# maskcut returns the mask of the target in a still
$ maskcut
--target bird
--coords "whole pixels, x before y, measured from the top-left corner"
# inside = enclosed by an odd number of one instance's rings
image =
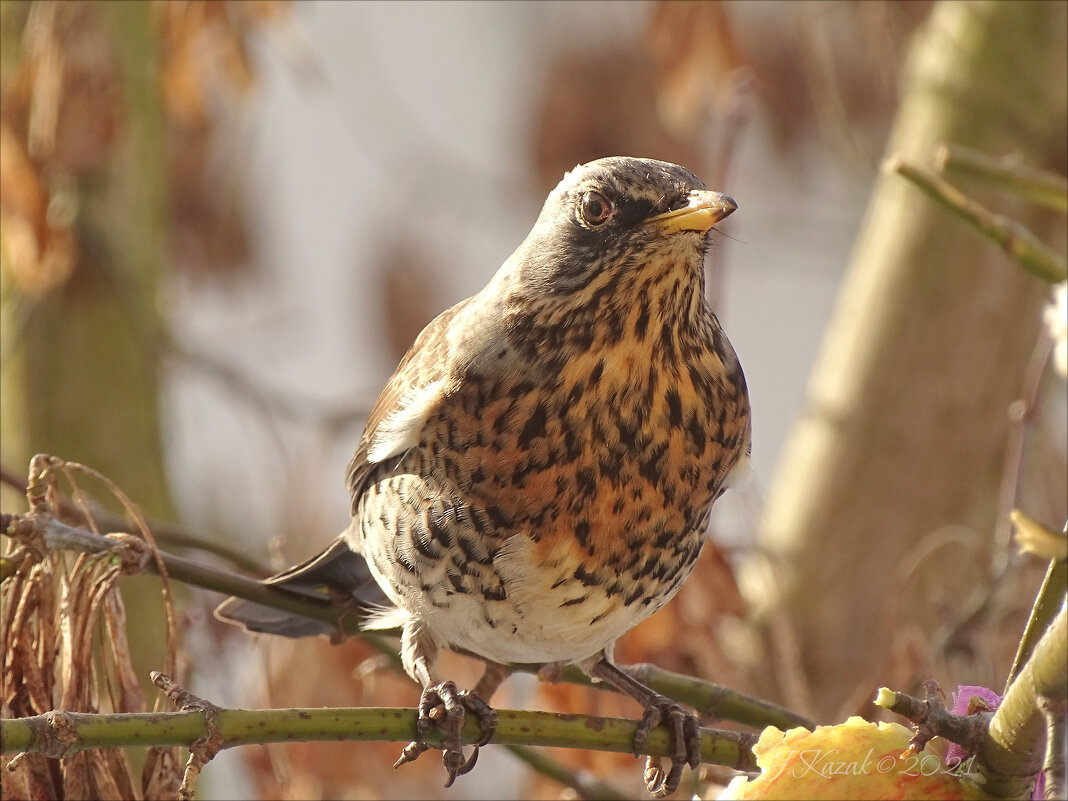
[[[420,333],[375,402],[347,471],[352,523],[324,552],[264,582],[282,590],[313,596],[329,590],[374,610],[365,627],[399,627],[402,669],[423,688],[418,707],[417,739],[404,748],[395,768],[428,750],[424,736],[439,725],[447,785],[473,768],[479,746],[490,742],[497,720],[489,701],[514,664],[577,665],[596,682],[604,682],[639,702],[644,711],[633,745],[639,754],[653,728],[666,724],[673,741],[670,770],[651,759],[645,773],[649,792],[661,797],[675,792],[686,764],[696,770],[700,760],[699,722],[693,713],[643,684],[613,660],[614,641],[669,602],[690,575],[705,542],[711,506],[749,462],[751,443],[750,402],[741,363],[704,294],[704,262],[714,226],[738,208],[732,197],[712,190],[685,167],[654,159],[613,155],[574,167],[550,193],[529,234],[482,290],[441,313]],[[218,608],[215,616],[254,631],[294,637],[332,632],[326,624],[232,597]],[[473,689],[461,689],[433,672],[442,647],[484,660],[485,672]],[[465,759],[459,733],[467,715],[477,716],[483,736]]]

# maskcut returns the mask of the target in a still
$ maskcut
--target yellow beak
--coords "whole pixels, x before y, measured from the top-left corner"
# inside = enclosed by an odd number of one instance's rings
[[[688,204],[684,207],[649,218],[648,222],[656,224],[666,233],[677,233],[683,231],[707,232],[711,227],[737,209],[737,205],[731,197],[721,193],[705,190],[690,191]]]

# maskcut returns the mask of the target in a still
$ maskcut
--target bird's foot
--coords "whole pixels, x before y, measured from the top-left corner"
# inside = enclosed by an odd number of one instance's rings
[[[646,707],[643,718],[634,737],[634,751],[636,756],[645,750],[650,732],[662,723],[666,723],[672,732],[673,750],[670,770],[665,774],[659,758],[651,756],[647,758],[644,776],[648,791],[657,798],[663,798],[674,793],[680,782],[683,768],[686,764],[696,771],[701,761],[701,740],[698,719],[672,699],[656,694]]]
[[[448,776],[445,787],[450,787],[457,777],[471,771],[476,763],[480,746],[487,744],[494,734],[497,724],[497,713],[474,692],[457,689],[454,682],[448,681],[425,688],[419,701],[417,727],[418,739],[405,747],[394,766],[396,768],[413,761],[431,747],[424,742],[426,735],[435,724],[442,732],[442,760]],[[474,745],[470,756],[465,759],[462,752],[462,731],[467,711],[478,717],[483,737]]]

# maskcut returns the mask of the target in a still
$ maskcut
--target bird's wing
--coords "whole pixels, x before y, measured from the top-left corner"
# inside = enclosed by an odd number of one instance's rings
[[[343,533],[326,549],[310,559],[265,580],[263,584],[309,599],[326,603],[332,600],[330,589],[347,594],[365,613],[382,614],[379,610],[389,607],[391,602],[375,581],[364,558],[350,548],[347,536]],[[231,597],[218,606],[214,613],[217,618],[241,625],[249,631],[296,637],[335,633],[338,629],[337,624],[330,624],[237,597]]]
[[[408,449],[419,443],[426,423],[443,401],[453,376],[450,353],[449,332],[456,317],[468,303],[470,298],[443,312],[422,331],[382,391],[371,410],[362,436],[347,470],[347,484],[352,501],[351,512],[356,515],[360,497],[374,467],[389,458],[402,455]]]
[[[451,372],[449,356],[449,331],[453,320],[465,304],[461,303],[441,314],[419,336],[385,387],[371,410],[365,429],[348,469],[347,482],[352,498],[352,512],[355,517],[363,490],[376,465],[403,453],[420,442],[426,423],[444,399]],[[375,581],[364,558],[359,552],[359,539],[350,528],[321,553],[302,563],[267,579],[263,583],[281,590],[326,602],[330,599],[329,588],[346,592],[366,611],[373,612],[371,625],[392,625],[398,614]],[[249,630],[295,637],[334,632],[334,626],[235,597],[227,600],[216,610],[216,617],[243,625]]]

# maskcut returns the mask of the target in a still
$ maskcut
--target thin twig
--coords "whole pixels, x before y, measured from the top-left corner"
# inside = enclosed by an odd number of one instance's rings
[[[966,221],[1002,248],[1019,264],[1033,274],[1050,283],[1058,283],[1068,278],[1068,264],[1064,256],[1046,245],[1024,226],[1003,216],[990,211],[941,178],[898,157],[893,157],[885,163],[885,169],[889,172],[898,174],[910,181],[931,198]]]
[[[622,801],[631,797],[585,771],[574,771],[567,768],[560,763],[546,756],[544,752],[526,745],[512,744],[504,747],[518,759],[523,762],[534,771],[555,781],[563,786],[571,788],[580,798],[592,801]]]
[[[1054,343],[1043,328],[1032,351],[1024,376],[1020,397],[1010,405],[1010,427],[1007,440],[998,497],[998,514],[994,537],[996,547],[994,559],[994,574],[999,576],[1007,569],[1011,550],[1011,511],[1018,506],[1018,494],[1028,430],[1036,418],[1041,390]]]
[[[342,609],[328,600],[318,601],[264,585],[259,581],[160,551],[160,558],[172,579],[228,595],[233,595],[277,609],[338,626],[339,633],[358,635],[382,653],[396,656],[396,649],[386,644],[381,637],[360,633],[358,620],[338,616]],[[32,516],[1,514],[0,519],[0,530],[17,537],[27,535],[27,528],[40,531],[48,548],[74,550],[97,557],[112,556],[126,559],[130,542],[100,535],[62,523],[52,518],[36,518]],[[150,562],[143,567],[147,572],[156,573],[156,563]]]
[[[1019,675],[1041,637],[1063,604],[1068,586],[1068,562],[1055,560],[1051,560],[1042,584],[1032,608],[1017,650],[1005,687],[1005,693]]]
[[[785,731],[790,728],[801,727],[813,730],[817,724],[810,719],[762,699],[694,677],[665,670],[651,663],[639,663],[625,666],[627,671],[643,683],[664,695],[692,706],[708,722],[723,720],[744,723],[760,729],[770,725]]]
[[[998,159],[963,146],[942,144],[935,150],[935,166],[941,172],[980,179],[996,187],[1008,190],[1023,198],[1061,212],[1068,212],[1068,180],[1055,173],[1030,167],[1004,159]]]
[[[925,699],[919,699],[904,693],[892,691],[884,687],[879,690],[874,703],[908,719],[916,727],[916,733],[910,742],[910,748],[914,748],[916,752],[922,751],[928,742],[935,737],[941,737],[964,747],[969,754],[977,751],[983,738],[987,736],[991,712],[981,712],[965,716],[953,714],[944,707],[937,683],[929,681],[925,683]]]
[[[152,520],[148,520],[146,524],[158,542],[165,547],[188,549],[213,554],[249,573],[268,575],[261,563],[240,549],[229,547],[217,537],[199,536],[176,524]],[[128,521],[113,514],[89,501],[87,505],[90,518],[96,521],[99,528],[108,532],[126,532],[131,527]],[[56,509],[62,519],[81,525],[88,523],[88,518],[80,507],[61,494],[56,500]],[[24,495],[27,489],[25,477],[0,464],[0,483],[9,486]]]
[[[223,739],[217,724],[219,708],[210,702],[193,694],[173,681],[170,677],[158,671],[153,671],[150,675],[152,682],[163,691],[171,701],[183,711],[199,711],[203,713],[205,726],[207,730],[204,736],[198,738],[189,745],[190,755],[177,793],[179,801],[191,801],[195,796],[196,781],[205,765],[212,760],[223,747]]]

